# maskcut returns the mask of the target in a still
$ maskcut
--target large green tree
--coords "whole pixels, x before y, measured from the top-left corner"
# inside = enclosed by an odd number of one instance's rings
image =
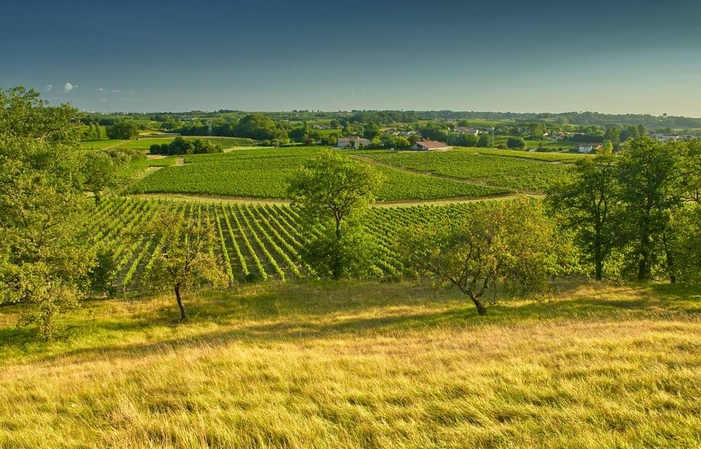
[[[84,156],[77,148],[79,134],[77,111],[68,106],[50,107],[35,91],[17,87],[5,91],[0,88],[0,238],[2,242],[0,253],[0,302],[21,302],[27,304],[23,323],[37,323],[40,339],[49,340],[55,332],[56,318],[63,310],[75,306],[82,297],[86,278],[94,262],[94,251],[85,230],[86,214],[92,204],[83,192]]]
[[[603,154],[593,158],[588,158],[577,161],[572,177],[567,181],[550,189],[547,199],[547,203],[557,216],[562,228],[574,230],[576,239],[585,256],[594,266],[595,278],[600,281],[603,276],[604,263],[619,242],[618,233],[621,215],[620,192],[615,156]]]
[[[131,121],[122,120],[115,123],[107,129],[107,134],[110,139],[120,139],[125,140],[130,139],[137,136],[139,131],[138,125],[135,122]]]
[[[620,163],[619,177],[621,188],[621,199],[625,205],[625,219],[621,230],[629,243],[632,254],[632,260],[639,280],[652,279],[653,267],[659,255],[665,254],[668,270],[673,274],[674,258],[669,248],[668,242],[671,237],[669,226],[671,215],[681,205],[684,182],[683,157],[683,145],[675,142],[659,142],[646,137],[631,141],[629,148],[623,153]]]
[[[370,165],[350,158],[328,149],[320,152],[311,160],[297,171],[289,180],[288,194],[295,205],[299,205],[305,220],[308,238],[302,255],[304,260],[314,269],[319,276],[337,279],[356,274],[364,265],[363,256],[367,255],[367,240],[363,237],[361,218],[367,208],[374,200],[374,192],[381,184],[381,177]]]

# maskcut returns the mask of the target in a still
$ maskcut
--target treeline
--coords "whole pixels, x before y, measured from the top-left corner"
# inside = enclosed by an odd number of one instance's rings
[[[172,155],[195,154],[222,153],[223,151],[222,147],[206,139],[201,139],[187,140],[179,136],[172,141],[166,144],[154,144],[150,146],[149,153],[156,155]]]
[[[274,121],[268,116],[261,114],[249,114],[238,120],[232,119],[225,122],[220,121],[216,122],[213,121],[209,124],[194,124],[177,128],[175,131],[183,135],[209,135],[229,137],[237,137],[250,138],[256,140],[285,142],[289,140],[288,132],[284,125]]]
[[[547,202],[565,232],[571,232],[582,255],[582,262],[591,266],[596,279],[607,277],[633,277],[641,281],[663,276],[674,282],[680,279],[686,281],[699,280],[701,271],[701,140],[682,142],[659,142],[644,136],[632,140],[621,154],[604,153],[578,161],[570,181],[554,188],[548,193]]]

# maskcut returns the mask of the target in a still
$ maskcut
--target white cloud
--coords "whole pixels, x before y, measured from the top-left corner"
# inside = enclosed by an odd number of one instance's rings
[[[97,89],[99,91],[97,92],[102,92],[106,90],[102,87],[101,87]]]
[[[66,82],[64,86],[64,92],[70,92],[78,87],[78,85],[71,84],[70,82]]]
[[[112,93],[120,93],[123,91],[121,90],[115,89],[110,92]]]
[[[50,84],[45,86],[45,90],[48,92],[52,92],[53,89],[53,85]]]

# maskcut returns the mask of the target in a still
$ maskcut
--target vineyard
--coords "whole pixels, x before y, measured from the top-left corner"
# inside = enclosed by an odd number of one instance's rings
[[[142,137],[138,139],[128,140],[96,140],[84,141],[80,143],[81,148],[86,149],[95,149],[114,148],[131,149],[148,150],[152,144],[166,144],[171,142],[176,138],[172,134],[165,137]],[[220,145],[223,149],[241,146],[250,146],[255,145],[255,141],[247,138],[222,137],[200,136],[185,136],[184,139],[189,140],[201,139],[210,141],[215,144]]]
[[[299,167],[316,154],[318,147],[299,147],[278,149],[255,149],[235,150],[230,153],[206,155],[185,155],[185,165],[163,169],[139,181],[132,189],[132,193],[167,193],[196,194],[253,198],[286,198],[286,180]],[[385,181],[377,193],[377,200],[387,202],[452,198],[468,198],[503,195],[513,191],[507,188],[479,185],[438,178],[385,167],[377,166],[378,170],[383,173]]]
[[[567,176],[572,164],[562,163],[562,159],[568,161],[582,156],[558,154],[518,152],[503,150],[489,150],[468,148],[442,152],[366,152],[364,156],[386,164],[419,171],[426,171],[440,175],[452,177],[496,187],[532,191],[542,191],[557,181]],[[509,153],[518,155],[518,157],[508,156]]]
[[[133,198],[119,198],[102,202],[97,211],[91,231],[99,248],[112,251],[117,268],[117,287],[122,291],[137,289],[142,276],[155,262],[155,249],[158,243],[142,236],[147,225],[160,211],[168,211],[189,216],[204,216],[213,226],[218,237],[216,245],[209,250],[220,257],[223,270],[232,281],[239,282],[246,280],[285,280],[309,277],[309,270],[299,262],[298,254],[305,239],[300,230],[300,218],[294,207],[272,204],[205,203],[201,202],[165,200],[144,200]],[[399,231],[405,227],[428,222],[435,222],[440,216],[456,218],[468,212],[471,206],[467,204],[455,204],[444,206],[417,206],[398,208],[372,208],[366,221],[366,229],[377,244],[379,256],[372,270],[378,278],[397,276],[403,267],[393,250]]]

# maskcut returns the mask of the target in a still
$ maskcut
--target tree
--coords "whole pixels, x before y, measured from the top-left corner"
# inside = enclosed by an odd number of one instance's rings
[[[85,229],[85,221],[92,202],[83,194],[83,166],[77,144],[80,133],[76,110],[66,105],[51,108],[35,91],[17,87],[6,91],[0,90],[0,241],[0,303],[25,303],[27,307],[22,324],[37,324],[38,336],[41,340],[50,340],[56,331],[56,317],[64,311],[76,306],[84,294],[85,279],[94,263],[94,250]]]
[[[589,158],[578,160],[572,177],[566,182],[549,189],[547,203],[565,229],[574,229],[577,242],[588,260],[594,264],[595,280],[602,280],[605,261],[619,242],[618,235],[620,215],[621,211],[617,168],[614,157],[610,155],[599,155],[594,158]]]
[[[638,280],[652,279],[652,268],[658,253],[666,252],[666,265],[673,274],[674,257],[668,250],[667,241],[670,237],[668,226],[672,212],[680,206],[683,182],[680,145],[675,142],[662,143],[645,136],[632,141],[630,147],[623,155],[620,164],[620,173],[621,197],[626,206],[623,232],[632,248],[632,252],[637,271]],[[671,280],[675,281],[672,273]]]
[[[294,204],[300,206],[310,236],[301,257],[321,276],[338,279],[356,274],[361,267],[363,257],[369,253],[361,248],[367,247],[367,241],[363,238],[362,225],[359,219],[374,200],[374,192],[381,182],[381,177],[371,166],[341,155],[328,148],[318,153],[315,158],[299,169],[289,180],[288,194]],[[312,228],[322,231],[315,235],[311,232]]]
[[[477,143],[477,146],[483,148],[489,148],[493,147],[493,138],[491,134],[489,133],[484,133],[484,132],[480,134],[479,139]]]
[[[145,237],[157,242],[157,257],[155,263],[146,276],[150,287],[168,289],[173,291],[180,311],[180,322],[186,320],[187,316],[182,299],[182,293],[186,290],[207,283],[216,287],[228,285],[228,277],[221,269],[217,259],[210,250],[216,241],[213,225],[206,219],[205,215],[186,217],[181,214],[165,212],[158,215]]]
[[[104,195],[110,191],[118,189],[126,184],[126,180],[118,175],[119,162],[117,158],[110,157],[107,153],[100,151],[87,153],[84,155],[82,171],[83,175],[83,189],[87,192],[91,192],[95,200],[95,205],[99,204]]]
[[[518,149],[522,150],[526,148],[526,143],[524,139],[519,137],[510,137],[507,141],[507,147],[510,149]]]
[[[139,130],[138,126],[135,122],[131,121],[118,121],[108,128],[107,134],[110,139],[114,139],[127,140],[137,136]]]
[[[428,223],[406,230],[399,247],[405,266],[415,274],[434,278],[440,286],[453,285],[469,297],[480,315],[487,315],[487,310],[482,298],[488,291],[498,286],[502,286],[513,292],[540,292],[546,288],[548,277],[555,269],[554,255],[557,254],[553,227],[542,212],[541,204],[526,199],[514,201],[493,201],[476,204],[471,211],[456,224],[451,218],[444,223]]]

